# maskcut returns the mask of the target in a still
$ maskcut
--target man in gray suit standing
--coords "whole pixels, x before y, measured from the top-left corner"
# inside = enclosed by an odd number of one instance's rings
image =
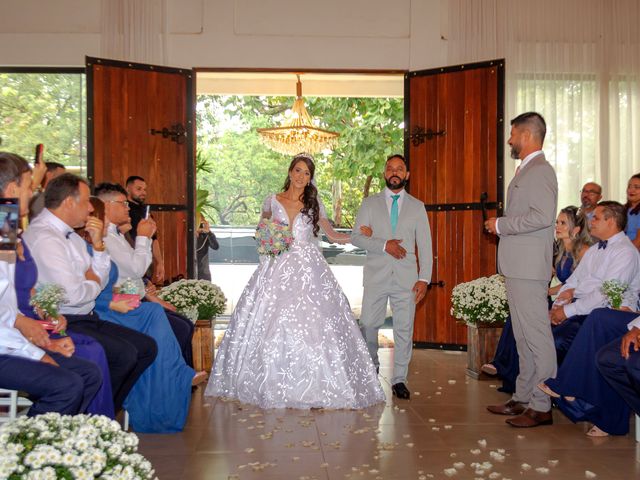
[[[424,297],[431,277],[432,263],[431,236],[428,221],[423,203],[403,190],[410,176],[404,157],[398,154],[389,157],[386,162],[384,176],[387,185],[383,192],[364,199],[358,214],[352,236],[352,244],[367,250],[367,256],[364,268],[364,293],[360,323],[373,361],[379,371],[378,346],[378,331],[385,321],[388,301],[390,304],[393,316],[394,348],[394,367],[391,381],[393,394],[399,398],[410,399],[410,392],[406,386],[408,367],[411,357],[415,306]]]
[[[549,317],[547,298],[548,284],[551,277],[555,218],[557,205],[557,181],[554,169],[546,160],[542,149],[547,127],[542,116],[532,111],[518,116],[511,121],[511,135],[508,142],[511,148],[511,158],[523,160],[508,188],[506,209],[503,217],[487,219],[484,227],[490,232],[498,235],[500,239],[498,250],[498,270],[504,275],[509,306],[519,358],[520,373],[516,381],[516,390],[511,400],[505,404],[488,406],[490,413],[513,416],[505,421],[515,427],[533,427],[552,423],[550,398],[535,387],[547,378],[556,377],[556,355]]]

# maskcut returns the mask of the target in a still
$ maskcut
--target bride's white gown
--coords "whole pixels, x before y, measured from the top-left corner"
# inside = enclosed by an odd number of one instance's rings
[[[228,397],[265,408],[361,408],[383,401],[385,397],[366,346],[346,298],[320,251],[309,220],[306,216],[298,213],[293,222],[294,241],[290,250],[273,259],[262,259],[240,297],[216,357],[205,395]],[[284,223],[289,222],[286,211],[273,194],[265,202],[264,210],[271,212],[273,218]]]

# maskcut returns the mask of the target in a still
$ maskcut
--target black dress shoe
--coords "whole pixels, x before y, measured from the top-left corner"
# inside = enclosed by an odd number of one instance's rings
[[[392,394],[400,399],[410,399],[410,392],[404,383],[401,383],[403,382],[392,385]]]

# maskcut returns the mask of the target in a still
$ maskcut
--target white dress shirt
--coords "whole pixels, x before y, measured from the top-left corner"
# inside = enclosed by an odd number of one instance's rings
[[[142,298],[145,294],[145,288],[142,278],[152,261],[151,238],[139,235],[135,239],[135,249],[131,247],[124,235],[120,234],[115,224],[109,223],[107,236],[103,239],[112,261],[117,265],[119,273],[118,279],[115,285],[119,285],[123,282],[128,279],[135,281],[138,286],[138,292]]]
[[[602,283],[607,280],[618,280],[629,285],[624,297],[622,305],[629,307],[633,310],[637,310],[638,296],[640,289],[640,255],[637,249],[623,232],[620,232],[608,239],[606,248],[599,248],[597,243],[590,247],[572,274],[561,288],[559,293],[569,289],[574,289],[575,303],[563,306],[566,317],[577,315],[587,315],[596,308],[607,306],[607,297],[601,292]]]
[[[29,248],[38,268],[38,282],[43,283],[55,283],[65,288],[65,299],[60,309],[60,313],[81,315],[90,313],[94,307],[96,298],[107,283],[110,269],[110,258],[108,253],[95,251],[92,257],[87,250],[87,244],[73,229],[46,208],[33,222],[23,235],[23,239]],[[85,274],[90,268],[100,278],[100,284],[86,279]]]
[[[398,211],[398,217],[400,214],[404,197],[406,193],[404,189],[403,189],[396,193],[392,191],[386,186],[384,192],[385,193],[385,197],[389,215],[391,214],[391,209],[393,202],[392,195],[400,195],[397,201]]]
[[[536,151],[531,153],[524,158],[521,162],[517,169],[518,172],[522,170],[525,166],[531,160],[536,156],[544,152],[542,150],[538,150]],[[499,224],[499,218],[498,218],[495,225],[496,233],[500,236],[500,232],[498,224]]]
[[[15,268],[15,264],[10,264],[0,260],[0,354],[5,355],[9,355],[26,358],[34,360],[39,360],[44,356],[45,352],[28,341],[14,326],[16,318],[19,312],[14,284]]]

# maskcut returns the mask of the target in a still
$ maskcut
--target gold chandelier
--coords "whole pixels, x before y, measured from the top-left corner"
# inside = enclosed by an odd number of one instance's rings
[[[296,98],[292,107],[292,115],[290,119],[284,121],[281,127],[257,129],[263,143],[268,147],[277,152],[289,155],[295,155],[301,152],[316,153],[334,146],[337,140],[339,133],[318,128],[313,125],[313,121],[305,107],[302,95],[302,86],[299,75],[297,75]]]

